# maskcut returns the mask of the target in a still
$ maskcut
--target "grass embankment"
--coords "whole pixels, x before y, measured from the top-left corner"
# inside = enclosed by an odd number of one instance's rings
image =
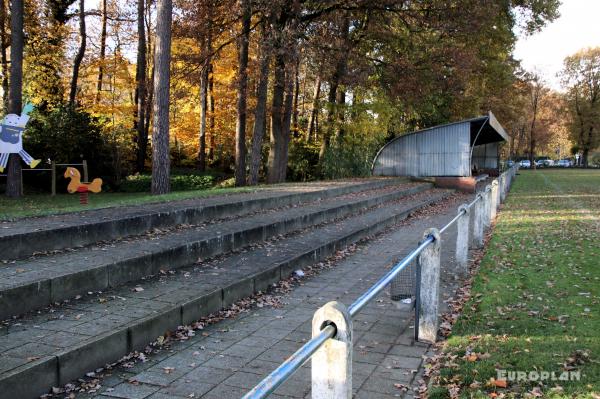
[[[600,398],[600,171],[582,170],[539,170],[535,171],[521,171],[499,216],[493,235],[473,285],[471,295],[445,346],[447,354],[439,372],[443,387],[430,389],[430,398],[454,396],[469,397],[564,397]],[[565,375],[564,371],[580,372],[580,379],[574,374]],[[506,375],[498,374],[498,370],[506,370]],[[575,380],[565,382],[561,377]]]
[[[219,188],[190,191],[180,191],[158,196],[154,196],[149,193],[110,193],[89,194],[89,205],[79,205],[79,195],[59,194],[53,197],[47,194],[27,195],[19,199],[9,199],[0,195],[0,220],[11,220],[31,216],[38,216],[61,213],[75,212],[85,210],[120,206],[145,204],[204,197],[260,190],[265,187],[255,187],[227,188]]]

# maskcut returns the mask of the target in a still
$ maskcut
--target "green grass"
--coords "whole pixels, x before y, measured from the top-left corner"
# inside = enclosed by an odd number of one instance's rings
[[[449,397],[446,388],[453,385],[460,387],[460,396],[465,398],[494,396],[517,397],[529,396],[534,388],[545,397],[567,397],[598,398],[600,388],[600,171],[584,170],[540,170],[536,171],[521,171],[499,216],[493,235],[472,288],[472,294],[446,345],[446,363],[440,373],[442,387],[435,387],[432,397]],[[497,369],[512,371],[552,371],[559,377],[566,361],[582,374],[580,381],[509,382],[506,389],[493,387],[489,380],[497,377]],[[465,353],[482,353],[484,358],[467,359]]]
[[[54,197],[46,194],[27,195],[19,199],[9,199],[0,195],[0,220],[12,220],[25,217],[74,212],[85,210],[130,205],[136,205],[214,196],[261,190],[262,186],[227,188],[218,188],[203,190],[174,192],[159,196],[154,196],[148,193],[109,193],[89,194],[89,205],[79,205],[79,196],[75,194],[58,194]]]

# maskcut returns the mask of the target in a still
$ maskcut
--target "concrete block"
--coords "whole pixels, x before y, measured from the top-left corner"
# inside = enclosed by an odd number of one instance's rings
[[[237,281],[223,288],[223,307],[226,308],[233,304],[237,300],[250,296],[254,293],[254,279],[251,277],[247,277]]]
[[[72,347],[57,354],[58,362],[58,376],[59,384],[63,385],[80,377],[86,373],[94,370],[103,365],[115,362],[123,356],[128,353],[128,337],[126,329],[120,329],[111,332],[96,336]]]
[[[273,267],[255,274],[253,275],[254,283],[254,292],[263,291],[263,292],[267,290],[269,286],[280,281],[281,279],[281,272],[279,266]]]
[[[103,265],[92,269],[83,270],[79,272],[68,274],[54,278],[50,280],[51,293],[50,302],[57,302],[74,297],[82,292],[103,290],[107,288],[109,283],[108,272],[108,268]]]
[[[0,293],[0,319],[4,319],[27,312],[33,308],[42,308],[46,306],[50,303],[51,294],[50,283],[48,279],[22,286],[7,289],[3,289]]]
[[[181,307],[177,306],[159,310],[156,315],[150,316],[138,322],[128,329],[129,341],[129,351],[141,350],[151,342],[155,341],[159,336],[163,335],[167,332],[176,329],[177,326],[182,325],[181,314]]]
[[[54,356],[48,356],[40,359],[35,360],[1,375],[0,376],[0,398],[5,399],[36,399],[40,396],[49,392],[50,388],[54,386],[58,386],[58,375],[57,358]]]
[[[222,297],[222,290],[219,288],[215,288],[214,290],[200,297],[185,303],[181,306],[182,324],[185,325],[190,324],[210,314],[218,311],[223,308]]]

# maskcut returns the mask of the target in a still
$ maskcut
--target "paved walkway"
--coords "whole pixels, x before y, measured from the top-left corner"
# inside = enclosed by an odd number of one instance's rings
[[[397,229],[359,247],[355,253],[337,262],[335,267],[323,270],[318,276],[305,279],[282,298],[284,305],[279,308],[268,307],[254,308],[237,316],[211,325],[187,340],[174,342],[169,348],[147,357],[146,362],[139,361],[118,367],[100,381],[101,386],[96,392],[76,396],[81,397],[142,399],[147,398],[239,398],[310,338],[311,321],[314,311],[328,301],[337,300],[349,305],[389,269],[398,258],[406,254],[415,247],[426,228],[442,226],[454,216],[458,205],[469,201],[473,196],[460,195],[405,223]],[[390,300],[389,293],[385,292],[362,311],[354,320],[354,337],[353,390],[357,398],[413,397],[411,389],[406,394],[403,387],[416,387],[421,374],[422,358],[429,346],[413,342],[412,313],[408,307],[400,308]],[[455,227],[444,233],[442,246],[443,274],[441,302],[444,302],[457,283],[453,273],[454,237]],[[310,364],[307,364],[270,397],[277,398],[297,398],[310,397]]]

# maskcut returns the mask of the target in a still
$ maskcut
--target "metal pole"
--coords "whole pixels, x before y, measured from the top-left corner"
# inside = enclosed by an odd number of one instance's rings
[[[56,195],[56,165],[55,161],[52,161],[51,164],[51,176],[52,182],[51,191],[51,195],[54,196]]]
[[[353,350],[352,335],[352,322],[347,309],[342,303],[333,301],[326,304],[315,312],[312,322],[312,333],[314,338],[321,333],[323,326],[334,325],[336,330],[335,336],[327,341],[316,351],[311,360],[312,385],[311,390],[313,399],[352,399],[352,354]]]
[[[83,174],[84,182],[87,183],[89,182],[88,168],[87,161],[88,160],[83,160],[82,163]]]

